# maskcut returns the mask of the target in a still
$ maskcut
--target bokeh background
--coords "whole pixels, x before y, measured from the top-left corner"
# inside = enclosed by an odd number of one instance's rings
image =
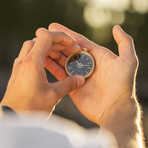
[[[115,24],[119,24],[124,30],[134,38],[136,48],[138,56],[140,61],[140,65],[137,78],[137,94],[140,102],[143,109],[143,120],[145,137],[147,142],[148,142],[148,84],[148,0],[0,0],[0,98],[2,99],[6,89],[7,83],[11,73],[13,61],[17,56],[20,50],[22,45],[25,40],[31,39],[35,36],[35,32],[37,28],[41,27],[45,27],[47,28],[49,24],[53,22],[57,22],[62,24],[73,30],[82,34],[91,40],[95,42],[108,48],[114,52],[118,54],[117,46],[112,36],[112,28]],[[84,117],[79,112],[67,94],[56,108],[54,113],[75,121],[79,124],[87,128],[92,127],[96,125],[89,121]],[[53,82],[57,80],[48,72],[48,78]]]

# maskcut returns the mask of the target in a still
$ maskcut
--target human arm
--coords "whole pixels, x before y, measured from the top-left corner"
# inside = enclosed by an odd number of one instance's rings
[[[73,101],[82,114],[87,118],[93,122],[97,124],[102,128],[108,129],[115,137],[118,143],[118,147],[131,147],[135,148],[144,147],[143,135],[141,121],[141,116],[139,104],[136,99],[135,82],[136,75],[138,66],[138,59],[135,50],[132,38],[123,31],[119,26],[115,26],[113,30],[113,34],[116,41],[118,45],[119,51],[119,56],[115,54],[109,50],[90,41],[81,35],[72,31],[61,25],[53,23],[49,26],[49,30],[56,31],[61,31],[65,32],[69,34],[76,39],[76,43],[83,48],[87,48],[89,53],[93,56],[96,62],[96,66],[95,70],[93,74],[86,82],[84,86],[71,92],[70,95]],[[63,75],[55,75],[59,80],[64,78],[67,76],[61,66],[61,71]],[[53,69],[51,69],[52,65],[46,68],[54,75]],[[56,69],[56,66],[53,67]]]
[[[68,77],[67,78],[55,83],[49,83],[47,79],[46,72],[44,66],[47,61],[52,62],[50,58],[48,57],[55,48],[59,50],[68,50],[70,47],[73,51],[81,49],[74,47],[75,43],[74,39],[65,33],[61,32],[50,32],[45,29],[39,29],[36,33],[37,37],[36,41],[26,41],[23,46],[18,57],[15,61],[14,64],[11,77],[9,81],[5,95],[0,105],[4,105],[9,107],[18,113],[21,112],[39,111],[48,112],[50,115],[54,109],[56,105],[64,95],[65,95],[70,91],[84,84],[84,78],[80,76]]]

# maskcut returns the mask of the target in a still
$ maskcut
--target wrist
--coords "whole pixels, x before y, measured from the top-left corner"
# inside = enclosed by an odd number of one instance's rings
[[[46,108],[43,106],[34,103],[34,105],[32,105],[29,103],[17,103],[19,102],[15,103],[17,102],[12,100],[14,99],[10,99],[10,101],[7,97],[7,99],[3,99],[0,104],[0,106],[5,106],[9,108],[16,113],[19,117],[20,118],[24,118],[26,116],[31,114],[43,116],[43,117],[48,118],[50,117],[55,109],[55,106],[51,106],[49,107],[47,106]]]
[[[135,148],[143,147],[144,143],[143,140],[143,136],[141,124],[141,114],[140,107],[136,99],[137,98],[128,98],[124,99],[123,99],[115,103],[114,105],[104,112],[104,114],[101,119],[99,123],[99,126],[100,124],[101,128],[104,128],[110,131],[115,137],[120,148],[121,147],[133,147],[135,144],[136,146]]]
[[[118,121],[123,122],[123,121],[125,122],[130,119],[131,121],[136,122],[137,117],[139,112],[140,112],[140,108],[138,103],[136,99],[137,98],[122,98],[107,109],[104,112],[101,118],[98,123],[99,126],[103,126],[109,124],[115,123],[116,122],[120,122]]]

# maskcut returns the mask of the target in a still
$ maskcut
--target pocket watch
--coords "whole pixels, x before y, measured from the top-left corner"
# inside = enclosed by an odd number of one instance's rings
[[[72,75],[81,75],[85,78],[87,78],[91,76],[94,70],[95,66],[95,61],[93,57],[87,52],[87,48],[83,48],[81,52],[75,53],[69,56],[66,61],[65,68],[66,71],[69,76]]]

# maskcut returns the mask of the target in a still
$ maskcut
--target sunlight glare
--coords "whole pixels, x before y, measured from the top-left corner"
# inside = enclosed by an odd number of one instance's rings
[[[112,12],[111,26],[112,25],[117,25],[115,24],[122,25],[120,24],[124,23],[125,19],[125,13],[124,12],[120,12],[116,13],[117,12]]]
[[[130,0],[95,0],[98,1],[101,8],[108,9],[115,11],[120,11],[118,12],[124,11],[128,9],[130,5]],[[97,2],[96,3],[97,5]]]
[[[85,7],[84,14],[84,18],[88,25],[89,25],[94,28],[99,28],[101,27],[109,24],[111,20],[111,13],[107,11],[99,9],[100,8],[93,6],[89,5]]]
[[[133,6],[135,10],[142,14],[144,14],[144,13],[148,12],[148,0],[133,0]]]

